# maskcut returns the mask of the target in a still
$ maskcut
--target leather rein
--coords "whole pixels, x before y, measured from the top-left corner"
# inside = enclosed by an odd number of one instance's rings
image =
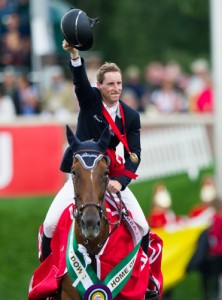
[[[112,193],[108,191],[107,188],[108,183],[109,179],[107,177],[106,187],[105,191],[107,190],[109,196],[112,201],[113,202],[118,213],[118,220],[115,222],[111,222],[109,218],[107,216],[105,212],[106,208],[104,204],[104,203],[106,199],[106,193],[104,193],[103,203],[101,206],[99,203],[93,202],[88,202],[77,207],[77,204],[75,207],[73,215],[77,222],[78,223],[80,222],[78,222],[82,216],[84,209],[90,206],[94,206],[99,212],[100,218],[104,220],[108,225],[113,227],[107,236],[98,244],[96,249],[93,252],[95,253],[98,248],[102,248],[106,241],[113,233],[118,227],[120,225],[123,215],[127,215],[128,217],[128,211],[122,199],[120,191],[115,194],[117,195],[119,204],[117,202],[114,197]],[[100,157],[99,160],[103,159],[104,157],[107,162],[108,165],[109,163],[109,157],[103,153],[96,151]],[[84,238],[84,244],[88,244],[88,240]],[[95,153],[95,151],[93,150],[86,150],[87,152],[91,152]],[[74,197],[75,203],[78,202],[78,198]],[[75,157],[80,152],[76,152],[74,156]],[[79,161],[82,163],[81,159]]]

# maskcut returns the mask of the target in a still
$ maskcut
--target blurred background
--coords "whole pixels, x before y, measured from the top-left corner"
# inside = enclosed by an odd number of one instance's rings
[[[59,171],[60,162],[66,145],[65,124],[69,124],[75,131],[78,109],[69,69],[69,57],[62,48],[62,35],[60,29],[61,18],[71,8],[81,8],[91,18],[99,17],[100,21],[93,30],[94,43],[90,50],[81,53],[85,60],[89,78],[92,85],[96,84],[95,74],[100,65],[106,61],[118,63],[123,75],[123,90],[121,99],[138,111],[141,115],[142,127],[141,133],[142,161],[138,170],[139,178],[136,183],[132,182],[130,186],[140,203],[152,229],[160,235],[164,242],[163,257],[164,299],[216,300],[221,299],[221,290],[218,284],[222,268],[221,263],[220,236],[212,235],[207,236],[207,244],[199,246],[200,239],[205,229],[213,230],[216,221],[220,229],[221,211],[220,204],[222,193],[220,183],[222,179],[220,129],[221,116],[220,91],[222,75],[220,57],[222,43],[221,20],[222,7],[220,0],[170,0],[166,1],[142,0],[137,1],[67,0],[0,0],[0,218],[1,222],[0,239],[0,292],[2,299],[27,299],[28,287],[34,269],[38,266],[37,237],[38,229],[54,196],[66,180],[66,176]],[[205,255],[201,261],[193,263],[195,254],[201,248]],[[214,245],[219,247],[219,251],[214,252]]]

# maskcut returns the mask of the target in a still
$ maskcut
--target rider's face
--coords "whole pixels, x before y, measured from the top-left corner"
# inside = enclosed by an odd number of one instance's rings
[[[105,73],[103,82],[102,83],[98,83],[97,81],[97,86],[100,91],[102,96],[102,100],[110,107],[116,104],[118,101],[120,97],[122,90],[122,77],[120,73],[116,71],[114,72],[109,72]]]

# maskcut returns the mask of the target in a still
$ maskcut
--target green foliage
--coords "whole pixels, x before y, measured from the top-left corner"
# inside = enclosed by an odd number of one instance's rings
[[[104,54],[104,59],[110,61],[115,61],[121,68],[125,68],[130,64],[137,64],[142,68],[151,61],[156,60],[164,62],[175,59],[179,62],[186,71],[189,71],[188,66],[191,61],[199,57],[209,58],[209,0],[141,0],[137,1],[133,0],[106,1],[100,0],[91,1],[83,0],[69,1],[69,3],[75,3],[75,7],[79,8],[85,11],[89,17],[100,17],[100,22],[94,30],[94,45],[92,50],[102,51]]]

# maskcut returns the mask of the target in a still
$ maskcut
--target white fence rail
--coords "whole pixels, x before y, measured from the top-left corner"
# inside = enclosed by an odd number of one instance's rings
[[[213,162],[213,157],[208,137],[205,126],[201,125],[183,125],[181,126],[174,126],[165,128],[151,129],[146,132],[142,132],[141,139],[142,152],[141,159],[141,163],[137,173],[139,174],[139,180],[152,179],[183,173],[187,173],[190,179],[195,179],[198,175],[200,170],[205,167],[211,166]]]
[[[213,143],[214,145],[213,136],[214,120],[212,115],[200,114],[184,114],[164,116],[147,116],[146,114],[141,116],[142,131],[141,132],[142,160],[137,172],[139,176],[138,180],[152,179],[164,177],[186,172],[191,179],[197,177],[200,170],[205,167],[211,166],[213,162]],[[49,124],[60,124],[65,127],[67,123],[75,129],[76,126],[77,116],[74,117],[64,123],[55,119],[47,120],[43,120],[38,117],[33,118],[18,118],[15,122],[3,123],[0,122],[0,126],[5,127],[26,125],[29,126],[43,126]],[[122,149],[118,146],[119,154],[122,155]]]

